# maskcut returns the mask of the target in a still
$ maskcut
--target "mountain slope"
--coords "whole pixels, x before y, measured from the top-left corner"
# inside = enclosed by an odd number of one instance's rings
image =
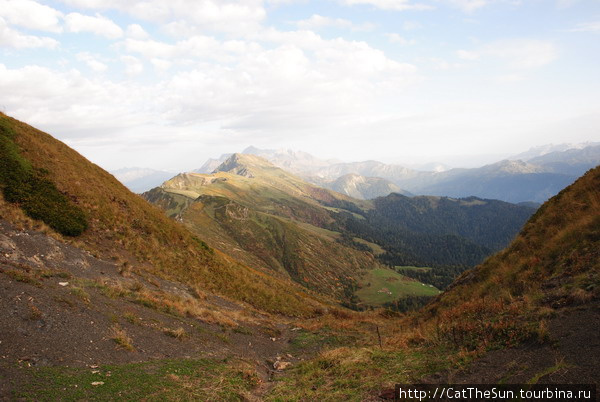
[[[3,125],[8,125],[15,133],[14,141],[23,157],[36,169],[40,171],[73,203],[84,212],[89,226],[73,243],[107,259],[112,259],[141,272],[146,271],[176,280],[246,302],[262,309],[290,314],[304,314],[309,313],[312,302],[304,297],[293,285],[284,283],[240,264],[220,252],[213,250],[183,227],[169,219],[159,210],[149,205],[145,200],[129,191],[112,176],[51,136],[4,115],[0,115]],[[24,215],[20,208],[2,198],[0,206],[2,217],[22,227],[50,229]],[[57,234],[53,234],[58,238],[68,241]]]
[[[596,167],[543,205],[529,221],[511,245],[472,270],[465,272],[450,288],[422,310],[398,319],[390,318],[388,322],[380,322],[377,333],[365,346],[336,348],[304,363],[275,387],[270,400],[295,399],[394,400],[394,384],[598,384],[600,380],[600,346],[598,339],[600,320],[600,167]]]
[[[409,196],[412,194],[402,189],[390,181],[379,177],[366,177],[351,173],[340,177],[332,182],[323,182],[322,186],[343,194],[359,199],[371,199],[384,196],[393,193],[397,193]]]
[[[437,321],[438,333],[448,337],[453,332],[456,341],[469,348],[475,348],[479,345],[512,344],[544,331],[542,319],[547,318],[548,310],[568,309],[578,305],[590,303],[600,298],[600,167],[596,167],[543,205],[528,222],[517,237],[508,248],[488,259],[474,270],[468,271],[456,280],[450,289],[429,306],[423,315]],[[468,334],[464,332],[474,324],[475,311],[487,324]]]
[[[344,228],[355,236],[377,243],[386,251],[377,257],[385,263],[392,266],[412,266],[431,267],[427,270],[402,269],[401,273],[442,289],[451,283],[458,273],[479,263],[487,256],[507,245],[514,237],[527,219],[535,212],[535,208],[523,205],[517,205],[495,200],[487,200],[474,197],[459,199],[445,197],[423,196],[408,197],[398,194],[391,194],[386,197],[382,197],[372,200],[373,207],[364,213],[362,219],[346,214],[343,221]]]
[[[211,246],[222,250],[251,266],[273,275],[290,278],[306,287],[345,301],[351,300],[356,280],[368,270],[378,266],[372,254],[349,247],[338,241],[342,234],[326,229],[335,223],[334,209],[326,206],[335,202],[352,203],[351,199],[335,192],[314,186],[279,168],[260,157],[243,154],[234,154],[216,169],[214,174],[184,173],[169,180],[160,187],[144,194],[145,198],[166,210],[168,215],[181,220],[193,232],[203,237]]]
[[[542,166],[549,171],[557,173],[570,174],[579,176],[589,169],[594,167],[600,163],[600,144],[593,146],[588,146],[581,149],[571,149],[561,152],[552,152],[531,159],[527,162]]]
[[[412,191],[420,194],[441,195],[453,197],[459,197],[476,196],[481,198],[496,199],[514,203],[527,201],[542,202],[552,196],[575,180],[576,176],[566,174],[549,172],[545,167],[519,161],[510,161],[506,160],[474,169],[455,169],[431,175],[418,182],[405,183],[405,187]]]

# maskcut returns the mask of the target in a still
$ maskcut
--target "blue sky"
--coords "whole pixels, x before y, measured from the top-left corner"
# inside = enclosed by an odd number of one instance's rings
[[[458,166],[471,166],[495,160],[546,143],[600,141],[600,0],[249,0],[231,1],[209,0],[0,0],[0,107],[6,113],[48,131],[106,169],[134,166],[180,171],[199,167],[207,158],[241,150],[250,145],[265,148],[295,148],[326,158],[349,160],[375,159],[404,164],[438,161]]]

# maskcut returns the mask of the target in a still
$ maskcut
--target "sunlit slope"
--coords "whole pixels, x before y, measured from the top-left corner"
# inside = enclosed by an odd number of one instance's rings
[[[161,206],[169,215],[181,220],[195,233],[199,235],[211,245],[232,255],[251,266],[277,276],[288,277],[308,288],[333,295],[342,300],[349,300],[356,285],[356,280],[368,270],[378,266],[372,254],[349,247],[339,242],[340,233],[328,229],[336,222],[330,206],[340,202],[351,202],[348,197],[310,184],[274,166],[258,156],[234,154],[211,175],[191,173],[180,174],[144,195],[149,200]]]
[[[79,236],[70,241],[102,257],[133,265],[136,270],[146,270],[242,301],[247,302],[261,309],[289,314],[311,314],[313,299],[307,299],[294,285],[278,280],[239,263],[233,259],[211,248],[181,225],[168,218],[162,211],[150,205],[142,198],[130,192],[111,175],[53,137],[23,123],[1,114],[2,124],[8,124],[15,134],[14,141],[20,153],[34,168],[55,184],[59,191],[84,212],[87,219],[87,229]],[[26,216],[17,205],[2,200],[0,211],[3,218],[19,225],[45,227],[42,223]]]

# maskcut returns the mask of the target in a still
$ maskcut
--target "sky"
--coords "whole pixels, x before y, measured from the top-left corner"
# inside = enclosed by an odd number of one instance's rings
[[[240,151],[250,145],[262,148],[289,148],[308,152],[320,157],[352,161],[372,159],[390,163],[411,164],[437,161],[461,167],[489,163],[538,145],[553,143],[600,141],[600,0],[52,0],[0,0],[0,110],[51,134],[107,170],[137,166],[177,172],[199,168],[207,158]]]

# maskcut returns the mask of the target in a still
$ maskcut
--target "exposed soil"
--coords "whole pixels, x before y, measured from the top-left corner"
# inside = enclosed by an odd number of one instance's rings
[[[557,316],[549,321],[548,332],[548,340],[542,344],[530,344],[515,348],[492,351],[471,363],[467,369],[442,373],[427,379],[427,382],[461,384],[524,384],[528,383],[551,384],[596,384],[598,389],[600,381],[600,303],[596,302],[584,306],[565,308],[558,312]]]
[[[183,285],[147,275],[141,276],[134,273],[120,274],[118,264],[96,258],[84,251],[58,241],[38,232],[17,230],[5,221],[0,220],[0,309],[3,313],[0,322],[0,399],[9,399],[12,391],[28,380],[30,373],[29,367],[54,366],[87,367],[108,364],[118,364],[168,358],[194,358],[239,359],[254,364],[263,383],[256,392],[266,391],[269,378],[274,375],[273,363],[279,358],[295,363],[301,358],[287,354],[290,340],[296,334],[288,325],[258,313],[243,313],[240,305],[211,294],[203,300],[205,307],[217,313],[225,311],[240,312],[237,328],[203,322],[199,319],[164,313],[133,302],[123,297],[107,297],[97,283],[114,281],[134,286],[138,283],[145,287],[192,298],[194,294]],[[127,350],[115,342],[114,327],[123,330],[130,339],[134,350]],[[165,331],[180,329],[183,334],[179,339]]]

